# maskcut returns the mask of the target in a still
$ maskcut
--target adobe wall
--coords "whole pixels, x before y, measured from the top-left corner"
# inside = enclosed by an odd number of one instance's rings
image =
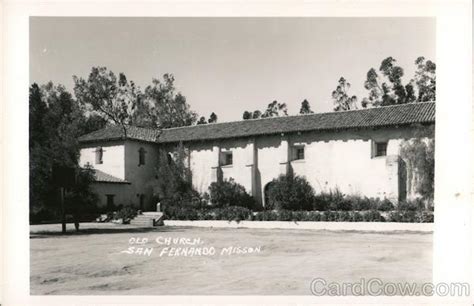
[[[123,142],[102,142],[100,143],[87,145],[82,147],[80,151],[80,159],[79,164],[83,167],[88,163],[95,169],[97,169],[116,177],[121,179],[125,179],[125,150]],[[96,164],[96,150],[99,146],[103,148],[103,164]]]
[[[101,142],[93,145],[83,146],[80,151],[80,164],[83,168],[88,162],[94,168],[129,182],[131,184],[95,183],[94,187],[100,199],[100,205],[106,206],[106,194],[115,194],[114,204],[132,205],[138,208],[140,203],[140,195],[144,195],[144,200],[145,210],[155,210],[155,203],[153,203],[153,180],[156,174],[156,168],[158,157],[158,146],[155,144],[133,141],[120,142]],[[96,151],[97,147],[103,147],[103,164],[95,164]],[[139,165],[139,148],[145,148],[145,165]]]
[[[131,204],[133,199],[132,200],[132,195],[130,191],[130,184],[104,183],[93,183],[92,187],[94,191],[99,197],[98,207],[106,207],[107,203],[107,194],[114,195],[114,205],[120,205],[127,206]]]
[[[156,210],[156,203],[153,203],[153,181],[157,173],[156,169],[158,161],[158,146],[155,144],[133,141],[125,141],[125,180],[131,183],[129,190],[131,194],[131,202],[135,204],[138,208],[140,201],[140,195],[144,195],[144,210]],[[145,165],[139,165],[139,151],[141,147],[145,150]]]
[[[210,184],[220,178],[227,179],[232,178],[241,185],[260,202],[265,202],[265,186],[272,180],[281,174],[291,171],[306,178],[317,192],[328,191],[337,188],[345,194],[355,194],[371,197],[387,198],[396,203],[399,199],[400,190],[407,182],[401,182],[399,153],[401,140],[412,138],[414,133],[412,128],[386,128],[384,129],[330,132],[309,132],[296,134],[260,136],[249,138],[197,142],[184,144],[189,151],[189,161],[193,178],[193,186],[200,192],[205,192]],[[388,141],[387,156],[373,157],[373,150],[374,142],[383,142]],[[219,165],[225,151],[233,151],[233,164],[228,166]],[[305,146],[305,160],[295,160],[294,146]]]

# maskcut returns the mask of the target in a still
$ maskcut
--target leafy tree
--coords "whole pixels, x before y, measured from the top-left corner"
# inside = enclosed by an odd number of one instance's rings
[[[128,82],[124,74],[120,72],[118,80],[114,73],[105,67],[93,67],[91,72],[86,80],[73,75],[74,85],[74,92],[78,100],[82,105],[91,110],[96,112],[108,121],[112,122],[123,127],[124,133],[126,136],[126,126],[132,124],[134,110],[141,95],[140,89],[136,87],[133,82]]]
[[[244,120],[253,119],[263,118],[263,115],[261,111],[257,110],[256,110],[252,112],[248,111],[245,111],[242,116]]]
[[[261,111],[257,110],[255,110],[252,114],[252,119],[257,119],[262,117],[262,115]]]
[[[207,124],[206,118],[203,116],[202,115],[198,121],[197,120],[197,125],[206,124]]]
[[[156,79],[152,79],[152,85],[147,86],[144,94],[144,98],[149,108],[149,113],[151,120],[151,127],[156,128],[167,128],[193,125],[197,120],[197,114],[193,111],[191,109],[184,96],[180,92],[176,92],[176,89],[174,85],[174,76],[170,74],[163,74],[163,81]]]
[[[354,95],[350,96],[348,91],[352,85],[343,77],[341,77],[338,82],[337,89],[332,92],[332,96],[334,104],[334,111],[341,111],[357,109],[357,97]]]
[[[215,207],[219,207],[240,206],[251,209],[256,207],[256,203],[253,197],[246,192],[245,188],[241,185],[237,183],[232,179],[217,182],[213,182],[209,187],[208,194],[205,195],[205,198],[209,198],[210,203]]]
[[[427,60],[423,57],[418,57],[415,62],[417,68],[413,82],[415,83],[418,90],[418,94],[417,99],[418,102],[432,101],[436,101],[436,64],[429,60]]]
[[[375,106],[384,106],[414,102],[416,99],[413,82],[409,82],[406,86],[402,84],[402,78],[404,75],[404,69],[396,65],[396,60],[392,57],[388,57],[383,60],[379,68],[380,76],[373,67],[368,71],[364,86],[369,92],[369,96],[362,101],[362,106],[366,107],[370,105]]]
[[[83,122],[82,125],[81,129],[85,135],[86,134],[103,128],[106,126],[107,122],[103,117],[95,113],[92,113],[88,115],[90,116],[85,117]]]
[[[253,119],[252,118],[252,113],[248,111],[244,111],[244,112],[242,116],[243,120]]]
[[[267,108],[263,114],[262,113],[261,118],[265,118],[279,116],[286,116],[288,115],[287,111],[287,107],[285,103],[280,103],[275,100],[272,103],[268,104]]]
[[[305,99],[304,99],[301,104],[301,107],[299,113],[302,114],[309,114],[314,113],[311,109],[309,102]]]
[[[293,210],[312,210],[313,201],[315,196],[314,190],[309,183],[304,177],[297,176],[291,173],[284,175],[280,175],[278,178],[271,181],[268,186],[268,203],[266,203],[265,209],[275,209],[280,210],[284,209]]]
[[[212,112],[208,120],[208,123],[216,123],[218,119],[217,115],[213,112]]]
[[[76,137],[83,135],[87,120],[79,106],[73,99],[70,93],[61,85],[55,85],[51,82],[41,87],[34,83],[30,88],[29,106],[30,126],[29,142],[30,156],[30,212],[32,216],[41,211],[48,211],[57,216],[59,208],[58,189],[51,180],[51,172],[53,165],[65,166],[78,169],[79,145]]]
[[[72,214],[74,219],[76,230],[79,230],[79,222],[85,213],[96,213],[96,204],[99,200],[98,196],[92,189],[91,185],[95,179],[94,171],[90,166],[86,166],[85,169],[77,169],[76,183],[67,194],[65,201],[67,204],[66,211]]]

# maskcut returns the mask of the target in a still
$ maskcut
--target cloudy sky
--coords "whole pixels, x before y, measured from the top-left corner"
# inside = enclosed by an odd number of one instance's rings
[[[287,103],[290,114],[297,114],[302,99],[308,99],[315,112],[331,111],[332,107],[331,93],[337,85],[338,79],[343,75],[352,85],[351,91],[361,99],[368,94],[362,86],[367,72],[371,67],[378,68],[382,59],[393,56],[405,70],[405,80],[409,80],[414,74],[414,61],[419,55],[435,61],[435,18],[91,18],[67,18],[35,17],[30,19],[30,82],[43,83],[50,81],[63,84],[72,91],[73,86],[72,75],[87,77],[92,66],[105,66],[116,73],[124,72],[128,78],[143,88],[150,83],[152,78],[160,78],[165,73],[175,74],[177,88],[186,96],[191,107],[200,114],[208,117],[211,112],[216,112],[220,122],[240,119],[244,110],[264,109],[267,104],[274,100]]]

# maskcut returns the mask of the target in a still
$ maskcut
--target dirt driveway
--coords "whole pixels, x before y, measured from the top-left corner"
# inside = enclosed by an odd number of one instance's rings
[[[385,282],[408,282],[421,283],[431,281],[432,267],[432,234],[422,233],[382,233],[340,232],[305,230],[249,229],[220,229],[164,226],[153,229],[142,229],[116,225],[85,224],[81,234],[59,235],[60,225],[49,225],[31,226],[31,294],[92,295],[270,295],[311,295],[310,287],[312,279],[321,278],[329,282],[360,282],[361,278],[367,279],[378,278]]]

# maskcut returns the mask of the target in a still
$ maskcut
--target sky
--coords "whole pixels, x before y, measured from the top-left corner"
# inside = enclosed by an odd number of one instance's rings
[[[391,55],[405,71],[404,81],[409,81],[413,77],[415,68],[414,61],[419,55],[435,61],[436,26],[434,18],[288,18],[186,18],[180,17],[134,18],[86,17],[30,17],[30,83],[43,84],[49,81],[65,85],[68,90],[73,91],[73,75],[87,78],[93,66],[104,66],[117,74],[121,72],[143,89],[155,78],[162,78],[164,73],[174,74],[176,88],[185,96],[192,109],[207,117],[212,112],[218,114],[219,122],[241,120],[243,111],[264,110],[272,100],[287,103],[289,115],[298,113],[302,100],[307,99],[315,112],[331,111],[333,107],[331,96],[341,75],[352,84],[350,91],[361,100],[368,95],[363,86],[367,71],[372,67],[378,69],[383,59]]]

